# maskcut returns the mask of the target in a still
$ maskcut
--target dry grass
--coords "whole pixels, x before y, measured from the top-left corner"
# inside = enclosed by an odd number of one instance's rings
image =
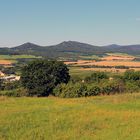
[[[95,60],[77,60],[79,61],[75,61],[63,62],[67,65],[81,65],[93,62],[95,62]]]
[[[90,62],[82,64],[82,67],[83,66],[89,65],[90,66],[94,65],[99,66],[122,66],[135,67],[140,67],[140,62],[130,61],[101,61],[97,62]],[[81,64],[77,64],[77,65],[81,65]]]
[[[135,59],[135,57],[125,56],[106,56],[108,57],[103,57],[102,60],[109,61],[116,60],[127,61],[131,61]]]
[[[121,72],[122,73],[126,71],[126,69],[122,69],[108,68],[79,68],[78,70],[77,68],[77,72],[79,69],[79,73],[81,71],[95,71],[108,72]],[[139,68],[139,70],[140,70],[140,69]]]
[[[1,97],[0,102],[0,139],[5,140],[26,140],[24,139],[33,140],[35,139],[40,140],[101,140],[138,140],[140,137],[140,131],[139,127],[140,121],[140,94],[128,94],[124,95],[107,96],[97,97],[73,99],[48,98],[7,98]]]
[[[123,73],[128,69],[123,69],[109,68],[80,68],[76,70],[80,72],[81,71],[90,71],[88,72],[96,71],[109,72],[119,72]],[[131,68],[131,70],[140,71],[140,68]]]

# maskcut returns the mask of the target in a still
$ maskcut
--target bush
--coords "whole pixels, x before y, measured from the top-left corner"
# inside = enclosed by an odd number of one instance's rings
[[[4,90],[13,90],[19,88],[21,86],[20,81],[15,81],[11,82],[3,83],[3,86]]]
[[[95,85],[91,86],[88,86],[87,92],[87,96],[96,96],[101,94],[101,89],[97,86],[93,86]]]
[[[119,79],[120,80],[109,81],[105,83],[104,82],[102,86],[101,84],[102,90],[102,94],[107,94],[108,95],[118,93],[123,93],[125,90],[125,85],[123,81]]]
[[[69,98],[70,98],[85,97],[87,94],[87,88],[84,84],[78,83],[76,84],[70,83],[66,84],[61,84],[56,87],[53,92],[54,92],[54,95],[58,97]]]
[[[92,75],[85,78],[85,81],[89,83],[93,82],[97,82],[98,84],[101,80],[106,79],[108,79],[108,75],[104,72],[93,72]]]
[[[124,73],[124,80],[127,81],[139,81],[140,79],[140,71],[128,70]]]
[[[0,96],[4,96],[15,97],[19,97],[28,96],[28,94],[27,90],[23,88],[19,88],[19,89],[10,90],[0,91]]]
[[[126,82],[126,87],[125,85],[126,90],[125,88],[126,92],[130,93],[139,92],[140,91],[140,87],[136,84],[138,83],[130,82]]]
[[[69,98],[85,97],[91,96],[95,96],[100,95],[101,91],[101,90],[98,86],[94,85],[86,85],[82,83],[78,83],[74,84],[73,83],[69,83],[67,84],[63,84],[59,85],[55,88],[53,92],[54,92],[54,95],[58,97]]]
[[[57,85],[61,83],[66,83],[70,80],[69,71],[66,65],[62,62],[54,61],[41,60],[37,60],[32,62],[31,62],[26,66],[22,69],[21,80],[22,86],[28,90],[30,96],[48,96]]]

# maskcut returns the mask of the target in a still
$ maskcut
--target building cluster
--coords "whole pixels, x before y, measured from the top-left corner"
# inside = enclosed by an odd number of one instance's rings
[[[7,75],[1,71],[0,72],[0,79],[6,82],[8,82],[19,81],[20,80],[20,76],[14,75]]]

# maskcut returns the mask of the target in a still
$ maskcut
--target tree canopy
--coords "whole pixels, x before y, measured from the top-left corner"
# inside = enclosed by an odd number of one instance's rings
[[[21,80],[21,82],[24,88],[28,89],[29,95],[32,96],[48,96],[57,85],[61,83],[67,83],[69,80],[70,79],[69,70],[66,65],[62,62],[55,61],[41,60],[36,60],[31,62],[26,66],[22,69]]]

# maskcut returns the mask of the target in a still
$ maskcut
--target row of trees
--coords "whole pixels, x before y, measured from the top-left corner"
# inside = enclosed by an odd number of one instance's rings
[[[110,74],[103,72],[93,72],[93,74],[92,75],[87,77],[83,80],[77,78],[73,79],[67,84],[61,84],[57,86],[54,90],[54,94],[55,96],[67,98],[80,97],[94,96],[101,95],[106,95],[119,94],[128,93],[139,92],[140,90],[140,72],[138,71],[128,70],[122,75],[112,75],[112,77],[110,77]]]
[[[123,75],[114,75],[110,76],[110,74],[103,72],[93,72],[93,74],[89,76],[85,77],[85,79],[81,79],[77,77],[71,77],[70,79],[69,70],[66,65],[62,62],[55,61],[41,60],[37,60],[31,62],[22,69],[21,74],[21,80],[18,82],[8,83],[4,83],[3,85],[2,81],[0,85],[1,90],[6,90],[5,94],[9,96],[47,96],[51,94],[55,96],[68,98],[79,97],[95,96],[100,95],[107,95],[119,93],[133,92],[137,92],[140,91],[140,72],[138,71],[136,72],[131,70],[127,70]]]

